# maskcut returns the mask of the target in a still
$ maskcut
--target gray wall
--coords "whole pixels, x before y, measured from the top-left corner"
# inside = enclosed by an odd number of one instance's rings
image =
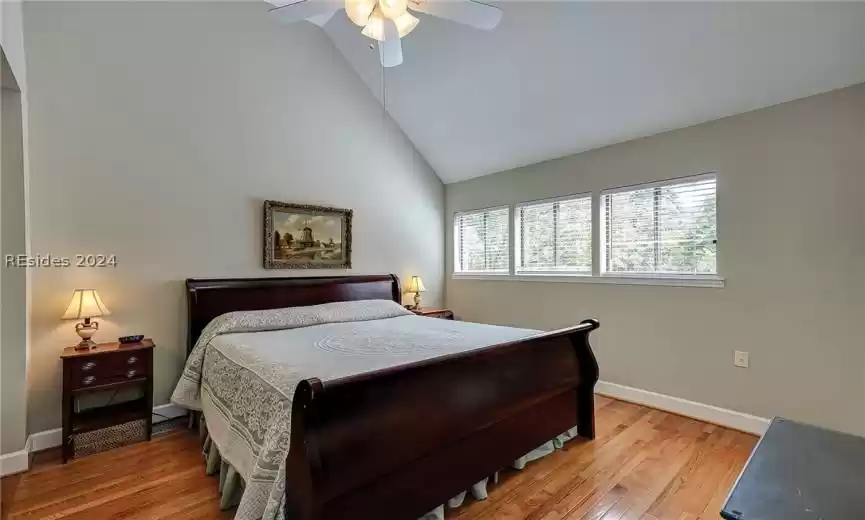
[[[27,86],[23,36],[22,3],[18,0],[0,1],[0,44],[4,57],[2,76],[3,87],[17,92],[4,91],[0,111],[3,127],[0,141],[2,197],[0,197],[0,232],[3,248],[10,247],[20,250],[20,237],[23,232],[26,247],[27,219],[26,188],[28,169],[26,154],[27,145]],[[10,272],[0,267],[0,362],[0,404],[2,411],[0,418],[0,454],[21,450],[26,442],[27,378],[27,299],[26,288],[29,276],[27,272]]]
[[[723,289],[537,282],[446,280],[447,305],[468,320],[550,329],[571,324],[591,315],[602,323],[593,343],[604,380],[763,416],[781,415],[865,435],[865,170],[865,85],[860,85],[672,132],[446,186],[447,274],[453,273],[452,220],[453,212],[687,175],[712,170],[718,171],[719,268],[727,283]],[[750,369],[733,367],[733,349],[750,351]]]
[[[27,405],[26,394],[27,356],[26,288],[27,278],[25,269],[7,268],[4,261],[0,267],[0,383],[0,453],[9,453],[24,449],[27,435],[26,424]],[[16,255],[26,252],[25,203],[25,185],[23,153],[22,98],[17,79],[7,60],[6,54],[2,51],[2,87],[0,91],[0,118],[2,125],[0,132],[0,155],[2,162],[0,168],[0,262],[8,254]]]
[[[116,269],[38,269],[33,275],[30,429],[38,431],[59,426],[60,348],[77,340],[72,323],[59,320],[75,287],[95,287],[114,314],[103,320],[96,340],[108,341],[122,334],[143,333],[156,341],[156,403],[166,403],[184,361],[184,278],[191,277],[283,276],[333,273],[262,270],[262,201],[268,199],[354,208],[353,274],[394,272],[402,276],[421,274],[430,290],[426,301],[440,302],[443,271],[443,186],[320,29],[308,23],[280,27],[266,16],[266,3],[32,3],[24,4],[30,97],[32,245],[34,253],[61,255],[81,253],[117,254]]]

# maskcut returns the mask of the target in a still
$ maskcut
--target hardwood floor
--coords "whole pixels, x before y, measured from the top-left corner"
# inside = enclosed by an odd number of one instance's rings
[[[529,465],[524,471],[505,471],[498,485],[490,487],[490,499],[480,502],[469,499],[462,508],[448,512],[448,519],[615,520],[680,520],[717,519],[723,501],[757,440],[749,435],[629,403],[597,397],[597,440],[590,442],[579,441],[568,444],[565,449]],[[31,472],[2,479],[1,519],[51,519],[98,520],[119,518],[141,520],[170,518],[174,520],[233,519],[233,512],[219,512],[216,477],[206,477],[197,436],[182,430],[154,438],[153,442],[137,444],[79,459],[64,466],[59,463],[59,452],[39,453]]]

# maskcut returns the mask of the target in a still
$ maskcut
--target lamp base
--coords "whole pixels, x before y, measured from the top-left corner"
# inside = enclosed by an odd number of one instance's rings
[[[93,341],[89,339],[86,340],[83,340],[74,346],[75,351],[76,350],[89,350],[95,347],[96,343]]]
[[[420,292],[416,292],[414,296],[414,310],[420,310],[420,306],[421,298]]]
[[[85,318],[84,322],[77,323],[75,328],[77,333],[83,340],[75,346],[75,350],[89,350],[96,346],[96,343],[91,340],[92,337],[99,328],[98,322],[91,322],[91,318]]]

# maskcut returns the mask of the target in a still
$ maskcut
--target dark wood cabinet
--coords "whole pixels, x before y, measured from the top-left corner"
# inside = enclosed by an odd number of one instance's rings
[[[63,390],[62,394],[63,433],[62,458],[64,463],[73,457],[75,435],[82,433],[140,420],[145,421],[145,438],[150,441],[152,430],[153,387],[153,342],[149,338],[140,342],[128,344],[110,343],[100,344],[89,350],[77,350],[72,347],[65,348],[61,357],[63,364]],[[118,403],[76,411],[76,401],[85,394],[123,389],[132,386],[141,386],[143,395],[139,398]]]

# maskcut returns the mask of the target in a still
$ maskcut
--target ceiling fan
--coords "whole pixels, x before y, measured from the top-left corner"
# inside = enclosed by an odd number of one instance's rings
[[[270,11],[271,15],[281,22],[290,23],[306,20],[323,27],[338,10],[344,9],[350,20],[361,28],[363,35],[377,42],[382,67],[395,67],[403,62],[401,38],[409,34],[419,23],[418,18],[413,15],[412,11],[426,14],[453,21],[483,30],[490,30],[496,27],[502,18],[502,12],[499,8],[474,0],[295,0],[283,5],[283,1],[279,0],[279,5]]]

